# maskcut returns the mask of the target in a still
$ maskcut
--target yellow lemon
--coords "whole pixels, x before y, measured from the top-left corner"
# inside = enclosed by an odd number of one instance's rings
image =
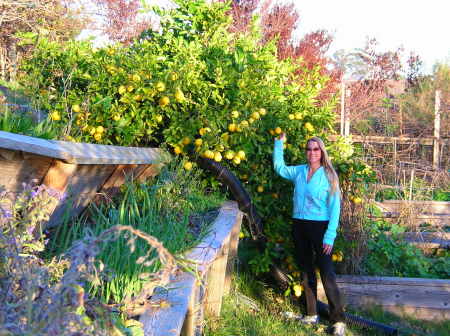
[[[188,161],[186,162],[185,162],[183,166],[185,170],[192,170],[193,165],[192,162]]]
[[[222,156],[220,152],[215,152],[214,155],[214,159],[216,162],[220,162],[222,160]]]
[[[240,124],[241,126],[242,127],[248,127],[249,125],[248,121],[247,120],[243,120],[243,122],[242,120]]]
[[[211,159],[215,158],[214,157],[214,152],[210,150],[206,150],[204,153],[204,157]]]
[[[96,133],[94,134],[94,138],[96,141],[100,141],[102,137],[102,134],[100,133]]]
[[[132,79],[134,82],[138,82],[142,79],[141,78],[138,74],[134,74],[132,77]]]
[[[242,231],[239,233],[239,238],[242,239],[246,236],[245,235]]]
[[[255,122],[255,119],[251,117],[248,119],[248,121],[251,125],[252,124]]]
[[[290,120],[294,120],[295,119],[295,115],[293,114],[289,114],[288,117]]]
[[[246,157],[246,155],[244,151],[243,150],[239,150],[236,155],[238,157],[242,160],[244,160]]]
[[[175,146],[174,148],[174,152],[177,156],[178,155],[182,153],[182,149],[178,146]]]
[[[196,139],[194,142],[196,146],[201,146],[203,142],[203,140],[201,139]]]
[[[60,116],[59,112],[55,111],[53,111],[50,116],[52,117],[50,118],[54,121],[58,121],[61,120],[61,116]]]
[[[354,197],[352,201],[354,202],[352,203],[359,204],[362,202],[362,199],[359,197]]]
[[[76,104],[72,106],[72,111],[76,113],[79,113],[81,110],[80,106],[77,104]]]
[[[96,132],[96,128],[95,127],[91,127],[90,132],[88,132],[92,135],[94,135]]]
[[[229,160],[232,160],[234,158],[235,154],[232,150],[230,150],[225,153],[225,158]]]
[[[118,114],[114,114],[116,115],[113,115],[113,120],[115,121],[119,121],[121,118],[122,117]]]
[[[134,90],[134,86],[130,85],[127,87],[127,91],[130,92],[132,92]]]
[[[104,127],[102,126],[98,126],[96,129],[96,133],[98,133],[102,134],[104,131]]]
[[[185,99],[185,97],[181,89],[177,88],[174,95],[176,101],[180,103],[184,101]]]
[[[301,112],[296,112],[295,114],[295,118],[296,120],[300,120],[304,117],[303,116]]]
[[[230,133],[226,132],[222,134],[221,137],[223,140],[227,142],[229,139],[229,134]]]
[[[127,89],[125,86],[121,85],[120,87],[119,85],[118,91],[120,95],[122,95],[126,93]]]
[[[166,87],[165,83],[164,83],[160,81],[161,82],[157,82],[155,86],[156,90],[160,92],[161,92],[165,91]]]
[[[260,114],[259,113],[255,111],[255,112],[252,113],[252,118],[256,120],[258,120],[260,118]]]
[[[167,106],[170,102],[170,101],[169,97],[165,96],[164,96],[159,99],[159,106],[163,107]]]
[[[240,164],[241,160],[238,156],[235,156],[233,159],[233,163],[237,165]]]
[[[257,188],[257,192],[262,193],[264,191],[264,187],[262,186],[258,186]]]
[[[176,81],[178,78],[178,74],[174,72],[173,72],[169,75],[169,79],[172,81]]]
[[[239,116],[239,112],[235,110],[231,112],[231,114],[232,118],[238,118]]]
[[[265,108],[260,108],[259,110],[259,114],[262,116],[266,115],[267,112]]]
[[[228,130],[231,132],[236,132],[237,128],[236,124],[232,123],[228,125]]]
[[[270,129],[269,132],[272,136],[276,134],[275,133],[274,130]]]
[[[306,122],[304,126],[305,129],[309,132],[313,132],[314,130],[314,128],[312,124],[308,122]]]
[[[276,135],[277,133],[278,135],[282,133],[282,129],[280,127],[276,127],[274,131]]]
[[[184,137],[182,141],[183,145],[189,145],[191,143],[191,139],[190,138],[186,136],[187,137]]]
[[[159,115],[159,114],[155,116],[155,121],[156,119],[157,123],[161,123],[163,119],[162,115]]]

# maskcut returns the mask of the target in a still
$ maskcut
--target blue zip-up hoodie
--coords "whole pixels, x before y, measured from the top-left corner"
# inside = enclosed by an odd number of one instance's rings
[[[307,182],[308,170],[308,165],[286,166],[284,159],[283,146],[283,141],[276,139],[274,144],[273,161],[275,171],[284,178],[293,182],[295,186],[294,190],[293,205],[293,218],[299,219],[325,221],[329,221],[327,230],[323,239],[324,244],[333,245],[339,220],[340,210],[340,196],[339,191],[330,196],[330,185],[324,168],[320,167],[313,175],[309,182]]]

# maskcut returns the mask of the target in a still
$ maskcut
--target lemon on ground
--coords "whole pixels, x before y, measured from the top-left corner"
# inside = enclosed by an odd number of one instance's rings
[[[104,131],[105,130],[103,126],[98,126],[96,129],[96,133],[98,133],[102,134]]]
[[[295,118],[296,120],[300,120],[304,117],[303,116],[301,112],[296,112],[295,114]]]
[[[170,101],[169,97],[165,96],[164,96],[159,99],[159,106],[163,107],[167,106],[170,102]]]
[[[295,115],[293,114],[289,114],[288,117],[290,120],[294,120],[295,119]]]
[[[352,201],[354,202],[352,203],[358,204],[362,203],[362,199],[359,197],[354,197]]]
[[[233,159],[233,163],[237,165],[240,164],[241,160],[238,156],[235,156]]]
[[[121,85],[120,87],[119,85],[118,91],[120,95],[124,95],[122,94],[126,93],[127,90],[125,86]]]
[[[128,85],[127,90],[128,92],[132,92],[134,90],[134,86],[130,85]]]
[[[265,108],[260,108],[259,110],[259,114],[262,116],[266,115],[267,112]]]
[[[155,116],[155,120],[159,123],[161,123],[163,119],[162,115],[159,115],[159,114]]]
[[[115,121],[119,121],[121,118],[122,117],[118,114],[114,114],[116,115],[113,115],[113,120]]]
[[[185,162],[183,166],[185,170],[192,170],[193,165],[192,162],[188,161],[186,162]]]
[[[196,139],[194,142],[196,146],[201,146],[203,142],[203,140],[201,139]]]
[[[232,118],[238,118],[239,116],[239,112],[235,110],[231,112],[231,114]]]
[[[94,134],[94,138],[96,141],[100,141],[102,137],[102,134],[100,133],[96,133]]]
[[[92,135],[94,135],[96,132],[96,128],[95,127],[91,127],[90,132],[88,132]]]
[[[134,82],[138,82],[142,79],[141,78],[138,74],[134,74],[132,77],[132,79]]]
[[[248,121],[251,125],[252,124],[255,122],[255,119],[251,117],[248,119]]]
[[[245,235],[242,231],[239,233],[239,238],[242,239],[246,236]]]
[[[191,139],[187,136],[185,136],[182,141],[183,145],[189,145],[191,143]]]
[[[252,116],[253,119],[257,120],[261,117],[260,116],[259,112],[255,111],[256,112],[253,112],[251,116]]]
[[[264,187],[262,186],[258,186],[257,188],[257,192],[262,193],[264,191]]]
[[[276,127],[274,131],[275,133],[279,135],[280,134],[282,133],[282,129],[280,127]]]

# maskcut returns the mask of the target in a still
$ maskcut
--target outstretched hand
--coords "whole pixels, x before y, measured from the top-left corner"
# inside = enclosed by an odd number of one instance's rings
[[[285,142],[287,138],[286,139],[286,134],[285,133],[281,133],[279,137],[278,136],[278,140],[280,140],[284,142]]]
[[[323,253],[327,255],[331,254],[333,247],[333,245],[331,245],[323,243]]]

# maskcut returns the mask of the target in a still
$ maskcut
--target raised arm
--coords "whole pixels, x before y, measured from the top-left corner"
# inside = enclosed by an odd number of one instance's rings
[[[273,163],[275,171],[282,177],[289,180],[293,180],[296,175],[296,166],[286,166],[284,159],[283,144],[286,138],[284,132],[279,138],[275,139],[274,144],[273,159]]]

